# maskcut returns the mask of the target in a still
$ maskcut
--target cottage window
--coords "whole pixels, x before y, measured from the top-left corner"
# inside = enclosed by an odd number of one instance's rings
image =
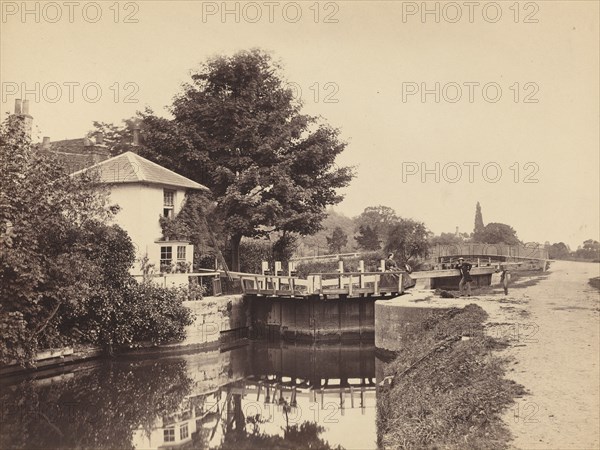
[[[163,429],[164,435],[164,442],[174,442],[175,440],[175,429],[173,428]]]
[[[161,249],[161,256],[160,260],[162,266],[164,264],[166,265],[171,264],[172,260],[172,247],[170,246],[162,246]]]
[[[164,217],[173,218],[174,214],[175,191],[166,189],[163,192],[164,203],[163,208],[163,213]]]
[[[184,246],[178,246],[177,249],[177,260],[181,260],[185,261],[186,259],[186,247]]]
[[[185,424],[180,427],[180,440],[186,439],[188,436],[189,435],[188,426],[189,425]]]

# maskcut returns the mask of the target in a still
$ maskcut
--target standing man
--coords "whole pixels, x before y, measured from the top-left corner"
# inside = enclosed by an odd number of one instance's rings
[[[511,275],[510,274],[508,270],[508,267],[504,265],[503,264],[500,268],[501,274],[501,284],[503,287],[505,295],[509,294],[508,293],[508,287]]]
[[[457,267],[460,271],[461,275],[461,279],[459,285],[459,296],[463,296],[463,288],[466,283],[467,289],[467,296],[470,297],[471,295],[471,283],[473,280],[470,274],[470,271],[472,267],[470,263],[465,261],[463,257],[459,257],[459,263]]]

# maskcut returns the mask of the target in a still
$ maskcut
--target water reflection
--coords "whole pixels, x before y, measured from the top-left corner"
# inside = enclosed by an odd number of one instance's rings
[[[217,351],[147,360],[118,360],[77,366],[67,373],[41,379],[27,379],[3,386],[0,396],[2,411],[1,448],[199,448],[203,449],[288,448],[375,448],[375,355],[373,345],[335,345],[321,346],[255,343],[226,352]]]

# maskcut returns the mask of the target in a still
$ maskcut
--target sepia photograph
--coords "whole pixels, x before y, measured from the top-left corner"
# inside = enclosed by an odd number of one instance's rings
[[[178,450],[436,450],[600,450],[600,0],[404,1],[400,0],[216,1],[186,0],[0,1],[0,449]]]

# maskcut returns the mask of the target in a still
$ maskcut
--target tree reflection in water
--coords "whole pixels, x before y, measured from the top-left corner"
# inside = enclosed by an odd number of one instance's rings
[[[321,347],[254,344],[226,352],[196,353],[150,360],[110,360],[72,366],[71,371],[52,378],[28,379],[8,386],[6,381],[0,392],[1,423],[0,444],[1,449],[92,448],[96,449],[159,448],[236,449],[288,449],[307,448],[325,450],[335,448],[326,439],[344,444],[355,440],[345,440],[339,424],[344,413],[365,415],[366,392],[374,393],[374,348],[370,346],[337,346]],[[368,437],[368,425],[375,426],[374,416],[366,415],[362,434]],[[328,385],[329,380],[337,380],[337,387]]]
[[[2,412],[2,430],[0,434],[0,447],[4,449],[15,448],[95,448],[120,449],[133,448],[132,438],[135,428],[151,429],[158,416],[169,414],[177,410],[191,388],[191,380],[187,375],[185,361],[181,360],[114,363],[109,362],[85,372],[79,372],[67,379],[48,383],[44,383],[28,380],[14,386],[3,388],[0,397]]]
[[[343,449],[341,446],[333,447],[318,436],[326,429],[315,422],[308,421],[301,424],[288,425],[283,428],[284,435],[270,435],[260,431],[260,424],[267,421],[260,414],[244,417],[240,394],[233,394],[231,398],[230,406],[233,406],[233,419],[228,422],[224,441],[214,450],[253,450],[276,449],[289,450],[301,448],[319,450]],[[289,404],[282,405],[282,411],[287,415]]]

